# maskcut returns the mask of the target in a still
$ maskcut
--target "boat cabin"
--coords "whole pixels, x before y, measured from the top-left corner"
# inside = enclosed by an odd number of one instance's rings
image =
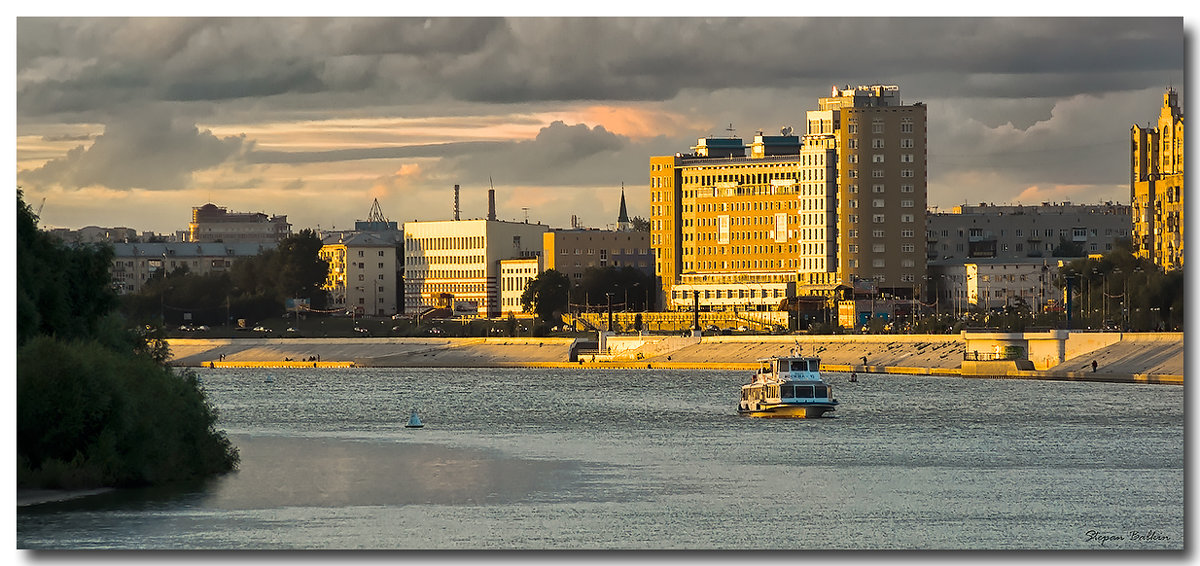
[[[786,381],[793,380],[820,380],[819,370],[820,366],[820,358],[814,357],[784,357],[759,360],[760,368],[758,374],[758,380],[766,380],[777,379]]]

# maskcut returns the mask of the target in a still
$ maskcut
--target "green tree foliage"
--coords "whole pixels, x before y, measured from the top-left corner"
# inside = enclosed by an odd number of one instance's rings
[[[142,485],[191,478],[233,469],[238,461],[237,450],[214,427],[217,418],[193,374],[176,375],[165,363],[169,353],[159,330],[134,331],[114,310],[116,300],[111,288],[111,251],[104,247],[63,245],[37,229],[37,219],[18,192],[17,464],[18,485],[48,488]]]
[[[543,324],[549,324],[554,323],[567,307],[570,282],[566,275],[552,269],[544,271],[528,284],[521,298],[521,303],[525,312],[534,312]]]
[[[638,216],[635,216],[629,219],[633,229],[636,231],[651,232],[650,221],[642,217]]]
[[[134,356],[107,348],[95,341],[61,341],[44,335],[31,340],[18,352],[17,414],[18,484],[67,489],[101,486],[137,486],[191,479],[234,469],[239,456],[224,434],[215,430],[217,413],[208,403],[192,372],[176,376],[170,369],[145,356]]]
[[[1068,240],[1064,237],[1060,236],[1060,240],[1058,244],[1052,252],[1053,257],[1081,257],[1087,255],[1082,244]]]
[[[1057,288],[1066,290],[1069,280],[1072,297],[1072,327],[1077,328],[1101,328],[1108,327],[1127,328],[1134,331],[1181,330],[1184,322],[1184,270],[1165,272],[1148,259],[1135,257],[1123,247],[1119,248],[1099,258],[1085,258],[1071,261],[1060,270],[1055,282]]]
[[[111,288],[109,271],[113,256],[111,247],[100,245],[65,246],[37,228],[37,217],[18,192],[17,230],[17,329],[18,347],[37,334],[47,334],[69,339],[92,335],[100,321],[116,304],[117,298]]]

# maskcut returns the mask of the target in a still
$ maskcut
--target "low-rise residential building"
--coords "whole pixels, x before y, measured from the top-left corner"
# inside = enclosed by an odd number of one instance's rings
[[[1079,258],[977,258],[940,260],[929,262],[929,299],[934,305],[931,309],[944,313],[1024,305],[1036,313],[1061,306],[1062,291],[1054,286],[1054,281],[1060,268],[1068,262]]]
[[[274,243],[133,243],[118,242],[113,244],[114,256],[111,273],[113,288],[120,294],[138,293],[149,278],[159,272],[169,273],[180,268],[187,268],[191,274],[202,275],[226,271],[239,259],[259,255],[264,251],[277,247]]]
[[[633,267],[652,277],[654,273],[654,261],[649,244],[650,232],[633,230],[563,229],[551,229],[544,233],[542,245],[545,269],[553,269],[565,275],[574,283],[581,279],[584,271],[589,268],[624,267]]]
[[[325,237],[319,256],[329,263],[329,275],[323,288],[330,294],[330,307],[343,308],[357,315],[388,316],[399,312],[399,274],[400,270],[396,242],[390,238],[365,232],[356,234]]]

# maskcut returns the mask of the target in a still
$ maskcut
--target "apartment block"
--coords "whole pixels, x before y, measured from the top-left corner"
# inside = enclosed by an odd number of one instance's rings
[[[929,261],[980,258],[1014,259],[1051,257],[1062,241],[1079,245],[1083,255],[1109,253],[1119,241],[1130,238],[1131,206],[1109,202],[1095,204],[1047,203],[1038,205],[997,205],[985,203],[956,206],[949,212],[932,212],[927,216],[926,253]]]
[[[818,109],[806,112],[803,135],[784,127],[778,136],[756,135],[748,146],[737,137],[699,139],[690,153],[650,157],[651,246],[655,254],[655,268],[665,305],[684,305],[688,291],[704,291],[713,297],[747,292],[738,281],[770,281],[772,296],[781,278],[790,280],[790,293],[800,286],[851,285],[858,280],[870,280],[881,293],[911,298],[925,273],[926,143],[926,109],[922,103],[902,105],[897,86],[834,87],[830,96],[818,99]],[[694,289],[674,289],[687,279]],[[714,301],[707,307],[725,308]],[[694,286],[702,279],[704,288]]]
[[[136,243],[113,242],[114,256],[111,271],[113,287],[119,294],[130,294],[139,292],[149,278],[159,272],[168,273],[180,268],[187,268],[191,274],[202,275],[226,271],[239,259],[260,254],[264,251],[275,248],[275,243]]]
[[[1169,87],[1164,94],[1157,123],[1142,127],[1134,125],[1131,130],[1131,165],[1130,184],[1132,211],[1133,248],[1138,256],[1148,258],[1165,270],[1181,269],[1183,265],[1184,223],[1184,116],[1178,102],[1178,93]]]
[[[347,234],[324,237],[319,256],[329,263],[329,273],[324,288],[330,295],[330,305],[334,308],[343,308],[359,316],[389,316],[398,312],[398,275],[399,267],[396,242],[390,238],[368,233]]]

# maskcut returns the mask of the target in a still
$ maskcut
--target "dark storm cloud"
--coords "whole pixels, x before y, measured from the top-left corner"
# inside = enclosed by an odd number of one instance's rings
[[[135,189],[169,190],[185,188],[190,185],[193,172],[216,166],[234,158],[250,145],[241,137],[218,138],[208,131],[199,131],[194,124],[172,118],[164,112],[146,110],[136,114],[126,114],[110,122],[91,146],[78,146],[61,158],[51,160],[39,168],[18,173],[18,180],[39,185],[57,185],[70,188],[102,186],[114,189]]]
[[[367,96],[390,95],[394,104],[411,104],[442,95],[473,102],[521,102],[555,100],[668,100],[686,88],[790,87],[820,85],[849,80],[896,82],[915,72],[925,76],[932,90],[959,96],[1006,96],[1045,96],[1129,88],[1128,72],[1178,71],[1184,60],[1179,18],[970,19],[954,18],[822,18],[678,19],[544,18],[490,19],[450,18],[298,19],[22,19],[18,20],[18,110],[23,114],[78,111],[123,101],[184,100],[193,101],[265,96],[303,96],[321,93]]]
[[[508,184],[569,185],[611,182],[615,179],[620,180],[620,171],[628,170],[621,163],[632,157],[639,166],[647,156],[639,149],[634,156],[625,152],[633,147],[628,138],[611,133],[599,126],[592,128],[582,124],[569,126],[559,120],[540,130],[535,139],[498,145],[483,151],[448,159],[445,166],[468,181],[482,182],[490,178],[501,179]]]

